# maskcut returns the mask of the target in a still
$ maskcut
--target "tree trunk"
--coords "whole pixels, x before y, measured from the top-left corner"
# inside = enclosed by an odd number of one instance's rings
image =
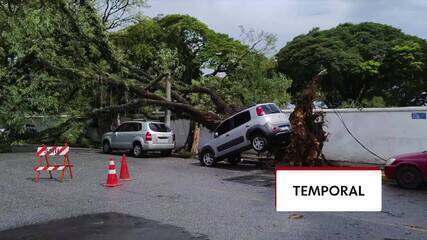
[[[190,127],[185,144],[184,145],[184,149],[187,151],[191,151],[191,149],[193,145],[194,133],[195,133],[196,123],[192,120],[190,120]]]
[[[297,101],[296,107],[290,116],[290,121],[292,129],[292,135],[291,142],[283,151],[283,159],[288,161],[295,166],[307,166],[320,165],[322,162],[322,154],[323,144],[327,138],[327,134],[323,131],[324,119],[323,113],[313,111],[314,107],[313,102],[316,96],[320,78],[321,72],[312,79]]]
[[[191,150],[191,153],[196,154],[198,154],[198,148],[200,141],[200,127],[198,126],[196,126],[194,133],[193,142]]]
[[[171,94],[171,78],[172,77],[168,76],[166,78],[166,97],[167,101],[172,101]],[[166,109],[166,115],[165,122],[167,126],[170,126],[171,120],[171,111],[168,109]]]

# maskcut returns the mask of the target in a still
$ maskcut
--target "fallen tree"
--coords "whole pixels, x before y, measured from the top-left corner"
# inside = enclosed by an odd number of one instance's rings
[[[290,122],[292,129],[292,135],[290,144],[287,146],[278,150],[279,159],[295,166],[308,166],[321,165],[324,159],[322,152],[324,142],[327,140],[327,135],[323,128],[324,124],[324,114],[319,111],[314,111],[314,107],[313,102],[316,98],[318,91],[319,82],[322,75],[326,73],[326,70],[324,70],[313,77],[296,102],[296,106],[290,117]]]
[[[189,119],[212,130],[217,126],[222,119],[236,112],[253,101],[264,101],[263,97],[257,98],[251,96],[269,96],[272,88],[267,86],[270,82],[279,83],[287,83],[291,80],[273,74],[274,62],[255,50],[255,46],[264,40],[259,39],[249,47],[223,34],[217,33],[198,20],[189,16],[173,15],[158,19],[145,20],[123,31],[115,33],[108,33],[90,1],[43,0],[45,1],[9,1],[15,13],[0,12],[0,81],[0,99],[4,104],[0,105],[0,122],[6,122],[8,127],[17,129],[25,124],[24,116],[40,115],[44,116],[57,115],[69,116],[69,120],[42,132],[35,141],[52,143],[70,138],[81,139],[75,134],[64,137],[62,133],[82,129],[82,125],[91,122],[98,130],[98,136],[110,129],[118,114],[137,114],[151,110],[156,106],[173,111],[179,117]],[[279,89],[274,97],[265,100],[287,99],[286,84],[274,88]],[[164,97],[165,79],[172,79],[172,101]],[[215,73],[205,77],[201,70],[205,68],[213,69]],[[252,91],[259,83],[263,83],[262,91],[256,92]],[[249,78],[256,73],[255,81]],[[215,76],[226,73],[226,77]]]

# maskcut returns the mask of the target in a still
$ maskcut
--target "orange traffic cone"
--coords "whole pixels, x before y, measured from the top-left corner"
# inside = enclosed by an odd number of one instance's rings
[[[120,184],[118,180],[118,175],[117,177],[116,169],[115,165],[114,160],[113,158],[110,158],[109,164],[109,168],[108,173],[107,180],[106,184],[103,185],[107,187],[112,187],[119,186]]]
[[[127,155],[123,154],[121,160],[120,178],[120,180],[128,181],[132,180],[130,174],[128,167],[128,165],[126,160],[126,156]]]

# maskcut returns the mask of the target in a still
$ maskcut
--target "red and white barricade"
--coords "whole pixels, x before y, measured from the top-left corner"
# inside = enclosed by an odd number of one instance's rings
[[[70,163],[69,154],[70,148],[66,143],[65,146],[47,146],[43,145],[37,149],[36,155],[38,159],[37,160],[38,163],[36,167],[34,167],[35,175],[35,181],[39,183],[40,177],[40,173],[45,171],[49,173],[50,178],[52,178],[52,171],[61,171],[61,176],[60,181],[63,182],[66,170],[68,169],[70,174],[70,178],[73,178],[72,168],[75,167]],[[49,158],[55,156],[63,156],[64,158],[62,164],[51,164]],[[43,160],[45,160],[45,165],[43,165]]]

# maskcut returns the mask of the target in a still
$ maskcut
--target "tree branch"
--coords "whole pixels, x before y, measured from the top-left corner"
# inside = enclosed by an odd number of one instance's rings
[[[190,105],[187,100],[180,95],[181,94],[173,90],[172,94],[180,103],[168,101],[166,98],[146,90],[146,87],[136,80],[132,79],[128,79],[124,80],[110,74],[104,73],[103,78],[108,86],[113,87],[123,87],[140,98],[126,104],[97,109],[92,110],[93,114],[111,111],[116,111],[121,112],[127,109],[136,109],[144,105],[153,105],[166,107],[176,113],[187,117],[204,125],[210,129],[214,129],[221,119],[219,115],[211,112],[204,112],[197,109]],[[47,61],[30,54],[16,63],[21,66],[28,64],[32,64],[53,74],[62,76],[65,75],[75,79],[96,79],[96,75],[85,74],[73,69],[59,67]],[[194,88],[193,91],[207,92],[211,92],[208,88]],[[217,103],[225,104],[218,95]]]
[[[209,129],[214,130],[217,126],[221,120],[220,116],[212,112],[203,112],[187,104],[173,102],[165,100],[143,99],[136,99],[124,104],[118,105],[101,108],[95,109],[90,113],[94,115],[103,113],[116,112],[123,112],[134,109],[134,110],[138,109],[144,105],[150,105],[161,106],[166,108],[172,111],[182,115],[192,120],[196,121],[200,123]]]
[[[221,114],[225,114],[229,115],[234,113],[240,110],[239,108],[233,105],[230,105],[225,102],[216,91],[205,87],[191,87],[191,88],[180,91],[185,94],[194,93],[203,93],[209,95],[211,98],[216,107],[217,112]]]

